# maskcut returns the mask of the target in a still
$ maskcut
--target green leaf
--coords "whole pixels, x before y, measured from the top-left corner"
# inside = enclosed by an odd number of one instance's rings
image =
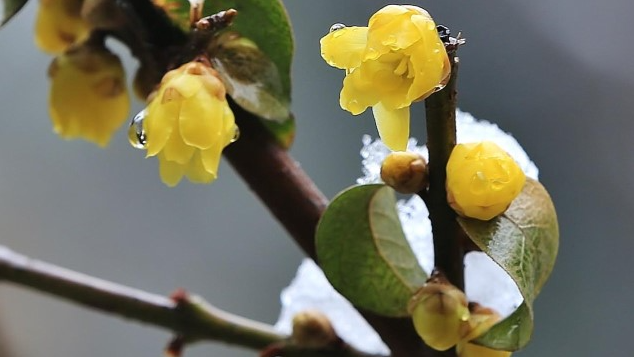
[[[2,0],[2,6],[0,14],[0,26],[4,25],[24,6],[28,0]]]
[[[383,315],[396,317],[408,315],[407,304],[414,292],[425,283],[427,276],[419,265],[415,256],[403,233],[396,209],[396,201],[394,191],[383,184],[372,184],[352,187],[337,195],[330,204],[318,224],[316,236],[316,245],[319,264],[332,285],[355,306]]]
[[[225,85],[228,94],[242,107],[248,111],[268,120],[282,123],[288,119],[290,115],[288,101],[284,97],[280,76],[276,66],[252,41],[241,37],[232,32],[226,32],[219,36],[209,51],[213,67],[217,69]]]
[[[512,314],[475,341],[476,343],[496,349],[513,351],[524,347],[530,339],[533,328],[533,302],[551,273],[556,259],[559,241],[559,233],[556,212],[551,199],[544,187],[537,181],[528,178],[523,190],[504,214],[489,221],[483,221],[466,218],[458,218],[459,223],[475,244],[505,270],[517,285],[524,298],[524,303]]]
[[[225,68],[224,77],[232,82],[228,87],[228,92],[237,103],[247,110],[266,119],[276,120],[281,122],[290,118],[289,110],[291,90],[290,70],[293,52],[293,40],[290,22],[281,0],[205,0],[203,14],[206,16],[232,8],[239,12],[229,29],[254,42],[258,47],[249,46],[240,41],[235,43],[224,42],[226,52],[218,51],[213,54],[218,60],[215,64],[222,63]],[[189,27],[189,0],[166,0],[162,8],[185,29]],[[239,56],[238,64],[233,60]]]

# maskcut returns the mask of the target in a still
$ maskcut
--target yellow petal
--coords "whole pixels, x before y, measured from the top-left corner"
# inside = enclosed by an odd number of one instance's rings
[[[379,101],[380,95],[376,88],[377,88],[376,84],[372,81],[373,78],[365,74],[364,67],[367,65],[364,63],[358,68],[354,70],[344,78],[343,85],[340,95],[340,106],[354,115],[358,115],[367,109],[367,107],[375,105]]]
[[[209,173],[216,174],[218,170],[220,159],[222,152],[222,148],[223,150],[222,144],[219,142],[213,145],[208,149],[201,152],[201,159],[205,170]]]
[[[193,147],[186,144],[182,139],[178,125],[174,125],[172,133],[166,143],[161,152],[167,160],[176,162],[183,165],[189,162],[196,149]],[[148,137],[150,134],[148,132]]]
[[[159,165],[159,172],[162,180],[167,186],[172,187],[176,186],[182,178],[184,174],[185,170],[185,166],[179,164],[168,160],[161,154],[158,155]]]
[[[368,27],[346,27],[341,29],[331,32],[325,36],[320,40],[321,48],[321,55],[328,64],[334,67],[342,69],[348,69],[358,67],[361,63],[361,58],[366,47]]]
[[[82,42],[88,37],[90,29],[89,25],[80,16],[81,2],[75,1],[65,1],[57,0],[48,2],[41,2],[37,13],[35,31],[35,42],[38,47],[45,52],[55,54],[61,53],[68,49],[71,45]]]
[[[200,150],[197,150],[192,159],[187,167],[186,171],[186,175],[188,179],[192,182],[197,183],[210,183],[216,179],[215,171],[213,172],[208,172],[203,164]]]
[[[406,107],[394,110],[388,110],[381,102],[372,107],[378,132],[382,140],[391,150],[398,151],[402,151],[406,150],[409,137],[410,108]]]
[[[181,101],[173,101],[162,104],[157,97],[149,104],[148,113],[143,122],[143,128],[147,136],[147,152],[146,157],[156,156],[165,146],[173,131],[181,106]]]
[[[219,141],[222,135],[223,121],[223,103],[214,96],[210,95],[205,91],[201,90],[194,96],[183,101],[179,117],[179,128],[183,141],[188,145],[201,149],[207,149],[215,142]],[[225,101],[224,105],[227,105]]]
[[[195,95],[202,87],[202,81],[199,75],[194,75],[186,73],[174,77],[167,85],[172,88],[176,90],[185,98],[189,98]]]

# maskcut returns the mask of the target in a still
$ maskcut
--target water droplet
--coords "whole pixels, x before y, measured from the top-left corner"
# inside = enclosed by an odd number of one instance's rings
[[[232,143],[238,140],[240,136],[240,130],[238,126],[235,126],[235,130],[234,135],[230,141],[230,143]]]
[[[143,121],[147,113],[147,109],[144,109],[136,115],[132,120],[129,127],[128,132],[128,138],[130,143],[134,148],[141,149],[145,149],[147,143],[147,139],[145,131],[143,129]]]
[[[442,83],[437,85],[434,87],[434,92],[437,92],[443,89],[446,85],[446,83]]]
[[[346,27],[346,25],[341,23],[336,23],[332,25],[329,30],[330,33],[340,30]]]

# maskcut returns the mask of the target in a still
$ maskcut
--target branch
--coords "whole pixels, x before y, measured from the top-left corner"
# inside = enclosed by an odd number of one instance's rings
[[[110,314],[163,328],[176,334],[181,345],[204,340],[223,342],[262,351],[276,351],[275,356],[300,357],[387,357],[367,354],[354,349],[337,337],[338,344],[324,348],[304,347],[296,345],[288,336],[276,332],[272,326],[231,314],[215,307],[198,297],[189,295],[181,290],[168,297],[154,294],[93,277],[24,256],[0,245],[0,282],[5,281],[28,287],[91,308]]]
[[[130,319],[157,326],[187,337],[188,341],[205,340],[219,341],[256,349],[260,349],[285,340],[286,336],[278,333],[271,326],[243,318],[223,311],[195,298],[178,300],[146,292],[93,277],[30,258],[0,246],[0,281],[6,281],[29,287],[39,291],[60,297],[85,306]]]
[[[464,252],[455,213],[447,202],[447,195],[445,186],[447,161],[456,143],[456,125],[455,116],[457,104],[457,94],[456,87],[459,63],[456,54],[457,44],[450,49],[448,44],[448,52],[451,64],[451,78],[444,89],[432,95],[425,100],[427,133],[427,145],[429,152],[429,174],[430,182],[429,189],[426,194],[422,195],[429,210],[429,217],[432,223],[435,260],[435,266],[442,271],[451,283],[464,291],[464,268],[463,264]]]

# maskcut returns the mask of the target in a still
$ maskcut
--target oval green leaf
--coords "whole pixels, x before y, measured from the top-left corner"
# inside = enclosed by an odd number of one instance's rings
[[[425,283],[427,276],[419,265],[413,252],[404,235],[396,209],[396,200],[394,192],[390,187],[380,184],[354,186],[337,195],[324,213],[317,227],[316,240],[317,255],[319,264],[332,285],[355,306],[382,315],[395,317],[408,316],[407,305],[414,292]]]
[[[289,110],[291,90],[290,71],[293,52],[293,40],[289,18],[281,0],[206,0],[203,11],[204,17],[231,8],[239,12],[229,29],[254,42],[258,46],[240,46],[239,43],[228,45],[225,54],[221,51],[215,54],[224,66],[224,77],[231,80],[227,87],[230,95],[245,109],[266,119],[282,122],[290,118]],[[185,28],[189,27],[189,0],[164,0],[163,9],[177,22]],[[242,60],[247,59],[249,63],[230,62],[238,55]],[[253,90],[255,93],[246,93]]]
[[[25,5],[28,0],[2,0],[2,3],[0,15],[0,26],[4,25]]]
[[[544,187],[538,181],[528,178],[522,191],[504,214],[489,221],[483,221],[466,218],[458,218],[460,225],[475,244],[505,270],[517,285],[524,298],[524,302],[515,312],[493,327],[489,331],[474,342],[495,349],[513,351],[524,347],[530,339],[533,328],[533,302],[551,273],[556,259],[559,242],[559,233],[556,212],[551,199]]]

